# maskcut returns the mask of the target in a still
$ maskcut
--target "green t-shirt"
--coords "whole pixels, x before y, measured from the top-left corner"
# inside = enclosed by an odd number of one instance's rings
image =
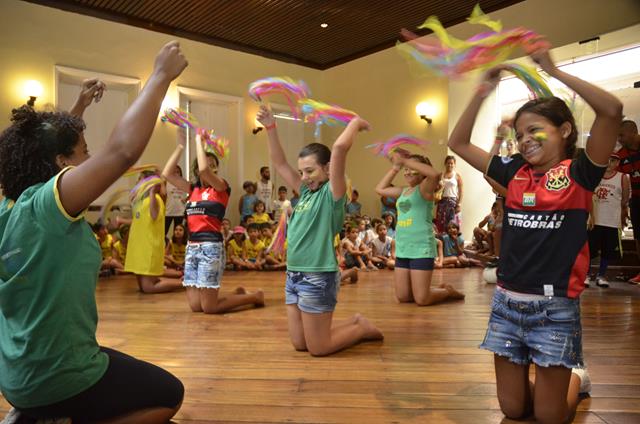
[[[83,215],[73,218],[67,214],[60,201],[57,188],[57,181],[62,172],[47,182],[34,185],[25,190],[15,203],[5,198],[0,204],[0,388],[6,399],[19,408],[28,408],[49,405],[69,398],[91,387],[102,377],[108,366],[108,356],[100,351],[95,335],[98,318],[95,299],[95,291],[101,259],[101,252],[97,241]]]
[[[396,202],[398,214],[396,226],[396,257],[406,259],[435,258],[436,251],[432,225],[433,215],[433,201],[429,201],[423,198],[417,185],[410,194],[406,194],[406,188]]]
[[[346,196],[334,201],[328,180],[322,187],[312,193],[305,184],[300,187],[300,198],[294,210],[289,223],[287,233],[287,269],[291,271],[310,272],[330,272],[338,270],[334,247],[334,239],[342,227],[344,221]]]

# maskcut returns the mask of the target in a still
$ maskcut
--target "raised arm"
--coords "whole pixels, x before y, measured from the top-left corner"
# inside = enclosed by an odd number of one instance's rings
[[[157,55],[153,71],[141,93],[127,110],[114,129],[104,147],[94,155],[75,168],[65,173],[58,183],[61,203],[64,208],[69,214],[76,215],[85,209],[138,160],[147,145],[156,122],[161,104],[171,81],[179,75],[188,64],[181,52],[178,42],[173,41],[165,45]]]
[[[538,48],[529,53],[530,57],[547,73],[563,83],[582,97],[595,113],[595,117],[586,146],[586,152],[588,156],[594,163],[606,165],[616,142],[622,117],[622,103],[614,96],[608,92],[594,85],[562,71],[555,66],[549,54],[548,48]]]
[[[438,186],[440,178],[440,173],[431,166],[427,164],[410,157],[410,152],[403,149],[396,149],[392,156],[394,164],[406,167],[417,172],[426,177],[426,178],[422,180],[419,187],[422,197],[429,200],[433,200],[433,194]]]
[[[199,134],[197,134],[195,143],[198,168],[200,181],[212,187],[217,191],[225,191],[228,187],[226,181],[217,174],[209,165],[206,153],[204,149],[204,142]]]
[[[69,111],[70,114],[75,116],[82,117],[87,107],[90,106],[92,102],[98,103],[101,99],[105,89],[106,89],[106,85],[101,81],[96,78],[93,78],[82,81],[81,90],[75,103]]]
[[[270,158],[277,173],[282,177],[286,184],[297,190],[298,190],[301,184],[301,178],[299,173],[287,162],[286,157],[281,145],[277,131],[276,122],[271,111],[266,106],[262,105],[257,115],[257,119],[264,127],[267,133],[268,139],[268,146]]]
[[[334,143],[332,147],[331,157],[329,170],[330,178],[330,188],[335,201],[343,197],[346,191],[346,178],[345,173],[346,157],[355,139],[356,134],[360,131],[369,130],[370,126],[368,122],[356,115],[349,123]]]
[[[461,157],[472,166],[484,174],[486,170],[491,156],[484,150],[470,143],[473,128],[479,111],[485,99],[498,84],[502,67],[498,66],[485,73],[483,77],[483,81],[478,88],[467,107],[458,121],[449,139],[448,145],[455,153]]]
[[[151,217],[154,221],[158,218],[159,212],[159,205],[157,200],[156,195],[159,191],[159,185],[157,185],[152,187],[149,191],[149,197],[150,201],[149,206],[149,212]]]
[[[186,142],[184,131],[181,131],[176,148],[167,161],[161,175],[165,179],[174,186],[180,190],[189,193],[191,189],[191,185],[187,180],[176,172],[177,164],[183,152]]]
[[[391,169],[387,172],[376,186],[375,189],[376,192],[381,198],[383,205],[388,206],[384,199],[387,197],[392,197],[397,198],[401,196],[402,192],[402,188],[391,185],[395,177],[401,169],[401,165],[397,165],[393,163]]]

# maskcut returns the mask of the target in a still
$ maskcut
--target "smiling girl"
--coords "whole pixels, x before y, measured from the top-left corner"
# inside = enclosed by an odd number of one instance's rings
[[[359,117],[353,118],[334,144],[333,151],[321,144],[313,143],[305,146],[298,155],[298,171],[288,164],[279,140],[274,117],[266,107],[262,106],[256,118],[262,123],[268,134],[270,159],[286,184],[299,190],[300,197],[288,224],[286,299],[290,338],[296,350],[308,350],[313,356],[325,356],[365,340],[383,339],[382,333],[365,318],[358,314],[343,322],[332,325],[333,312],[335,308],[340,280],[340,274],[334,251],[334,239],[341,229],[345,217],[346,187],[345,168],[346,156],[352,145],[357,131],[369,130],[369,124]]]
[[[537,47],[528,54],[545,71],[581,96],[595,112],[595,118],[585,150],[576,155],[577,128],[570,110],[561,99],[555,97],[530,100],[519,109],[514,118],[519,153],[506,160],[493,156],[470,143],[471,133],[479,110],[484,100],[499,82],[501,67],[494,68],[485,74],[484,80],[454,129],[448,146],[471,165],[508,189],[504,209],[502,244],[495,291],[487,333],[481,347],[494,352],[498,399],[503,412],[508,418],[519,419],[533,412],[537,421],[545,423],[560,423],[571,419],[578,403],[578,393],[589,392],[589,379],[583,364],[579,298],[589,265],[589,253],[587,241],[587,219],[593,191],[604,174],[609,157],[614,147],[621,118],[622,103],[610,94],[555,67],[546,48]],[[528,381],[530,363],[536,364],[535,391]]]

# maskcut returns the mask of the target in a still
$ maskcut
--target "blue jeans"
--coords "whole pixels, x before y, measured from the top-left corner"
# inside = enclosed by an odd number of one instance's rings
[[[201,242],[197,243],[189,242],[186,249],[184,270],[183,285],[187,287],[208,288],[219,289],[221,280],[225,266],[226,258],[224,247],[222,242]]]
[[[287,305],[292,304],[297,304],[300,310],[307,313],[317,313],[332,312],[335,308],[340,282],[340,272],[317,272],[311,273],[292,271],[287,271],[286,276],[285,297]]]
[[[554,297],[533,301],[520,301],[512,299],[505,293],[496,288],[492,303],[492,308],[487,331],[483,343],[479,346],[507,359],[514,363],[523,365],[533,363],[541,367],[558,366],[569,368],[583,367],[583,363],[579,299],[560,297]]]

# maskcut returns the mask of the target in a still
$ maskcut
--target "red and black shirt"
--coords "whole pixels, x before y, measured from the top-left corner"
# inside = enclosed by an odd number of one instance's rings
[[[632,198],[640,198],[640,151],[631,150],[624,147],[615,153],[619,156],[620,160],[617,170],[621,172],[630,175],[630,179],[632,192]]]
[[[589,265],[589,254],[587,238],[587,221],[592,202],[592,194],[605,173],[606,166],[599,166],[591,162],[583,150],[577,158],[564,160],[545,172],[537,172],[518,154],[510,158],[492,157],[486,174],[507,188],[504,210],[501,250],[498,271],[498,285],[512,291],[524,293],[575,298],[582,292]]]
[[[221,233],[222,221],[225,214],[231,191],[227,183],[227,188],[223,191],[218,191],[211,187],[203,187],[199,185],[193,186],[186,205],[187,222],[189,230],[189,240],[198,242],[207,241],[218,242],[224,240]]]

